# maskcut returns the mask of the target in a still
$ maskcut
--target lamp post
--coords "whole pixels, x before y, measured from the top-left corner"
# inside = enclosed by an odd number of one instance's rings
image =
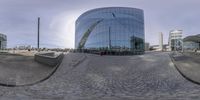
[[[40,47],[39,45],[40,43],[39,44],[40,40],[40,36],[39,38],[40,34],[40,17],[38,17],[38,32],[37,36],[38,34],[37,39],[37,44],[38,52]]]

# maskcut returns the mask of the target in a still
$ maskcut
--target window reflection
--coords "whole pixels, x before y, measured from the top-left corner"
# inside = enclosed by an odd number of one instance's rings
[[[144,52],[144,24],[143,11],[139,9],[131,8],[113,7],[109,7],[111,8],[101,8],[92,10],[87,12],[83,14],[77,19],[76,24],[76,26],[75,47],[78,48],[79,46],[79,42],[81,42],[81,38],[83,37],[85,32],[88,31],[89,27],[91,27],[91,25],[99,20],[103,20],[97,25],[95,27],[91,32],[87,39],[83,48],[92,49],[98,49],[105,50],[109,49],[119,51],[119,50],[123,50],[135,52]]]

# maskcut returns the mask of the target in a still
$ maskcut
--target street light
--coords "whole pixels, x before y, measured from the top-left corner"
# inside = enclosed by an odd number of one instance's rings
[[[39,52],[39,48],[40,36],[39,38],[40,30],[40,17],[38,17],[38,31],[37,42],[37,46]]]

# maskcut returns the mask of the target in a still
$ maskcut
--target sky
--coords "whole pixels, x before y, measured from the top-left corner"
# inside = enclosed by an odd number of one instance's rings
[[[139,8],[144,10],[145,22],[145,42],[149,42],[151,46],[158,44],[159,38],[158,32],[163,32],[164,44],[167,44],[168,40],[169,31],[176,29],[183,30],[183,36],[199,34],[200,24],[200,5],[199,7],[200,1],[198,0],[0,0],[0,33],[7,35],[8,42],[7,45],[9,49],[18,45],[31,45],[36,48],[37,40],[37,19],[39,16],[41,20],[40,41],[41,47],[58,48],[74,48],[75,26],[75,20],[83,13],[91,9],[105,7],[128,7]]]

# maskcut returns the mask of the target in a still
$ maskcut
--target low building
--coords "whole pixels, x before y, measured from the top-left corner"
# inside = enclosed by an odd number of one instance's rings
[[[200,34],[196,35],[190,36],[184,38],[183,41],[184,47],[184,51],[190,51],[199,50],[200,48]]]
[[[150,45],[150,50],[153,51],[160,51],[160,45],[152,45],[151,47]],[[169,45],[167,44],[163,44],[163,48],[162,51],[169,51]]]
[[[150,48],[151,51],[159,51],[159,45],[151,45]]]
[[[0,49],[6,49],[7,45],[7,36],[3,34],[0,33]]]

